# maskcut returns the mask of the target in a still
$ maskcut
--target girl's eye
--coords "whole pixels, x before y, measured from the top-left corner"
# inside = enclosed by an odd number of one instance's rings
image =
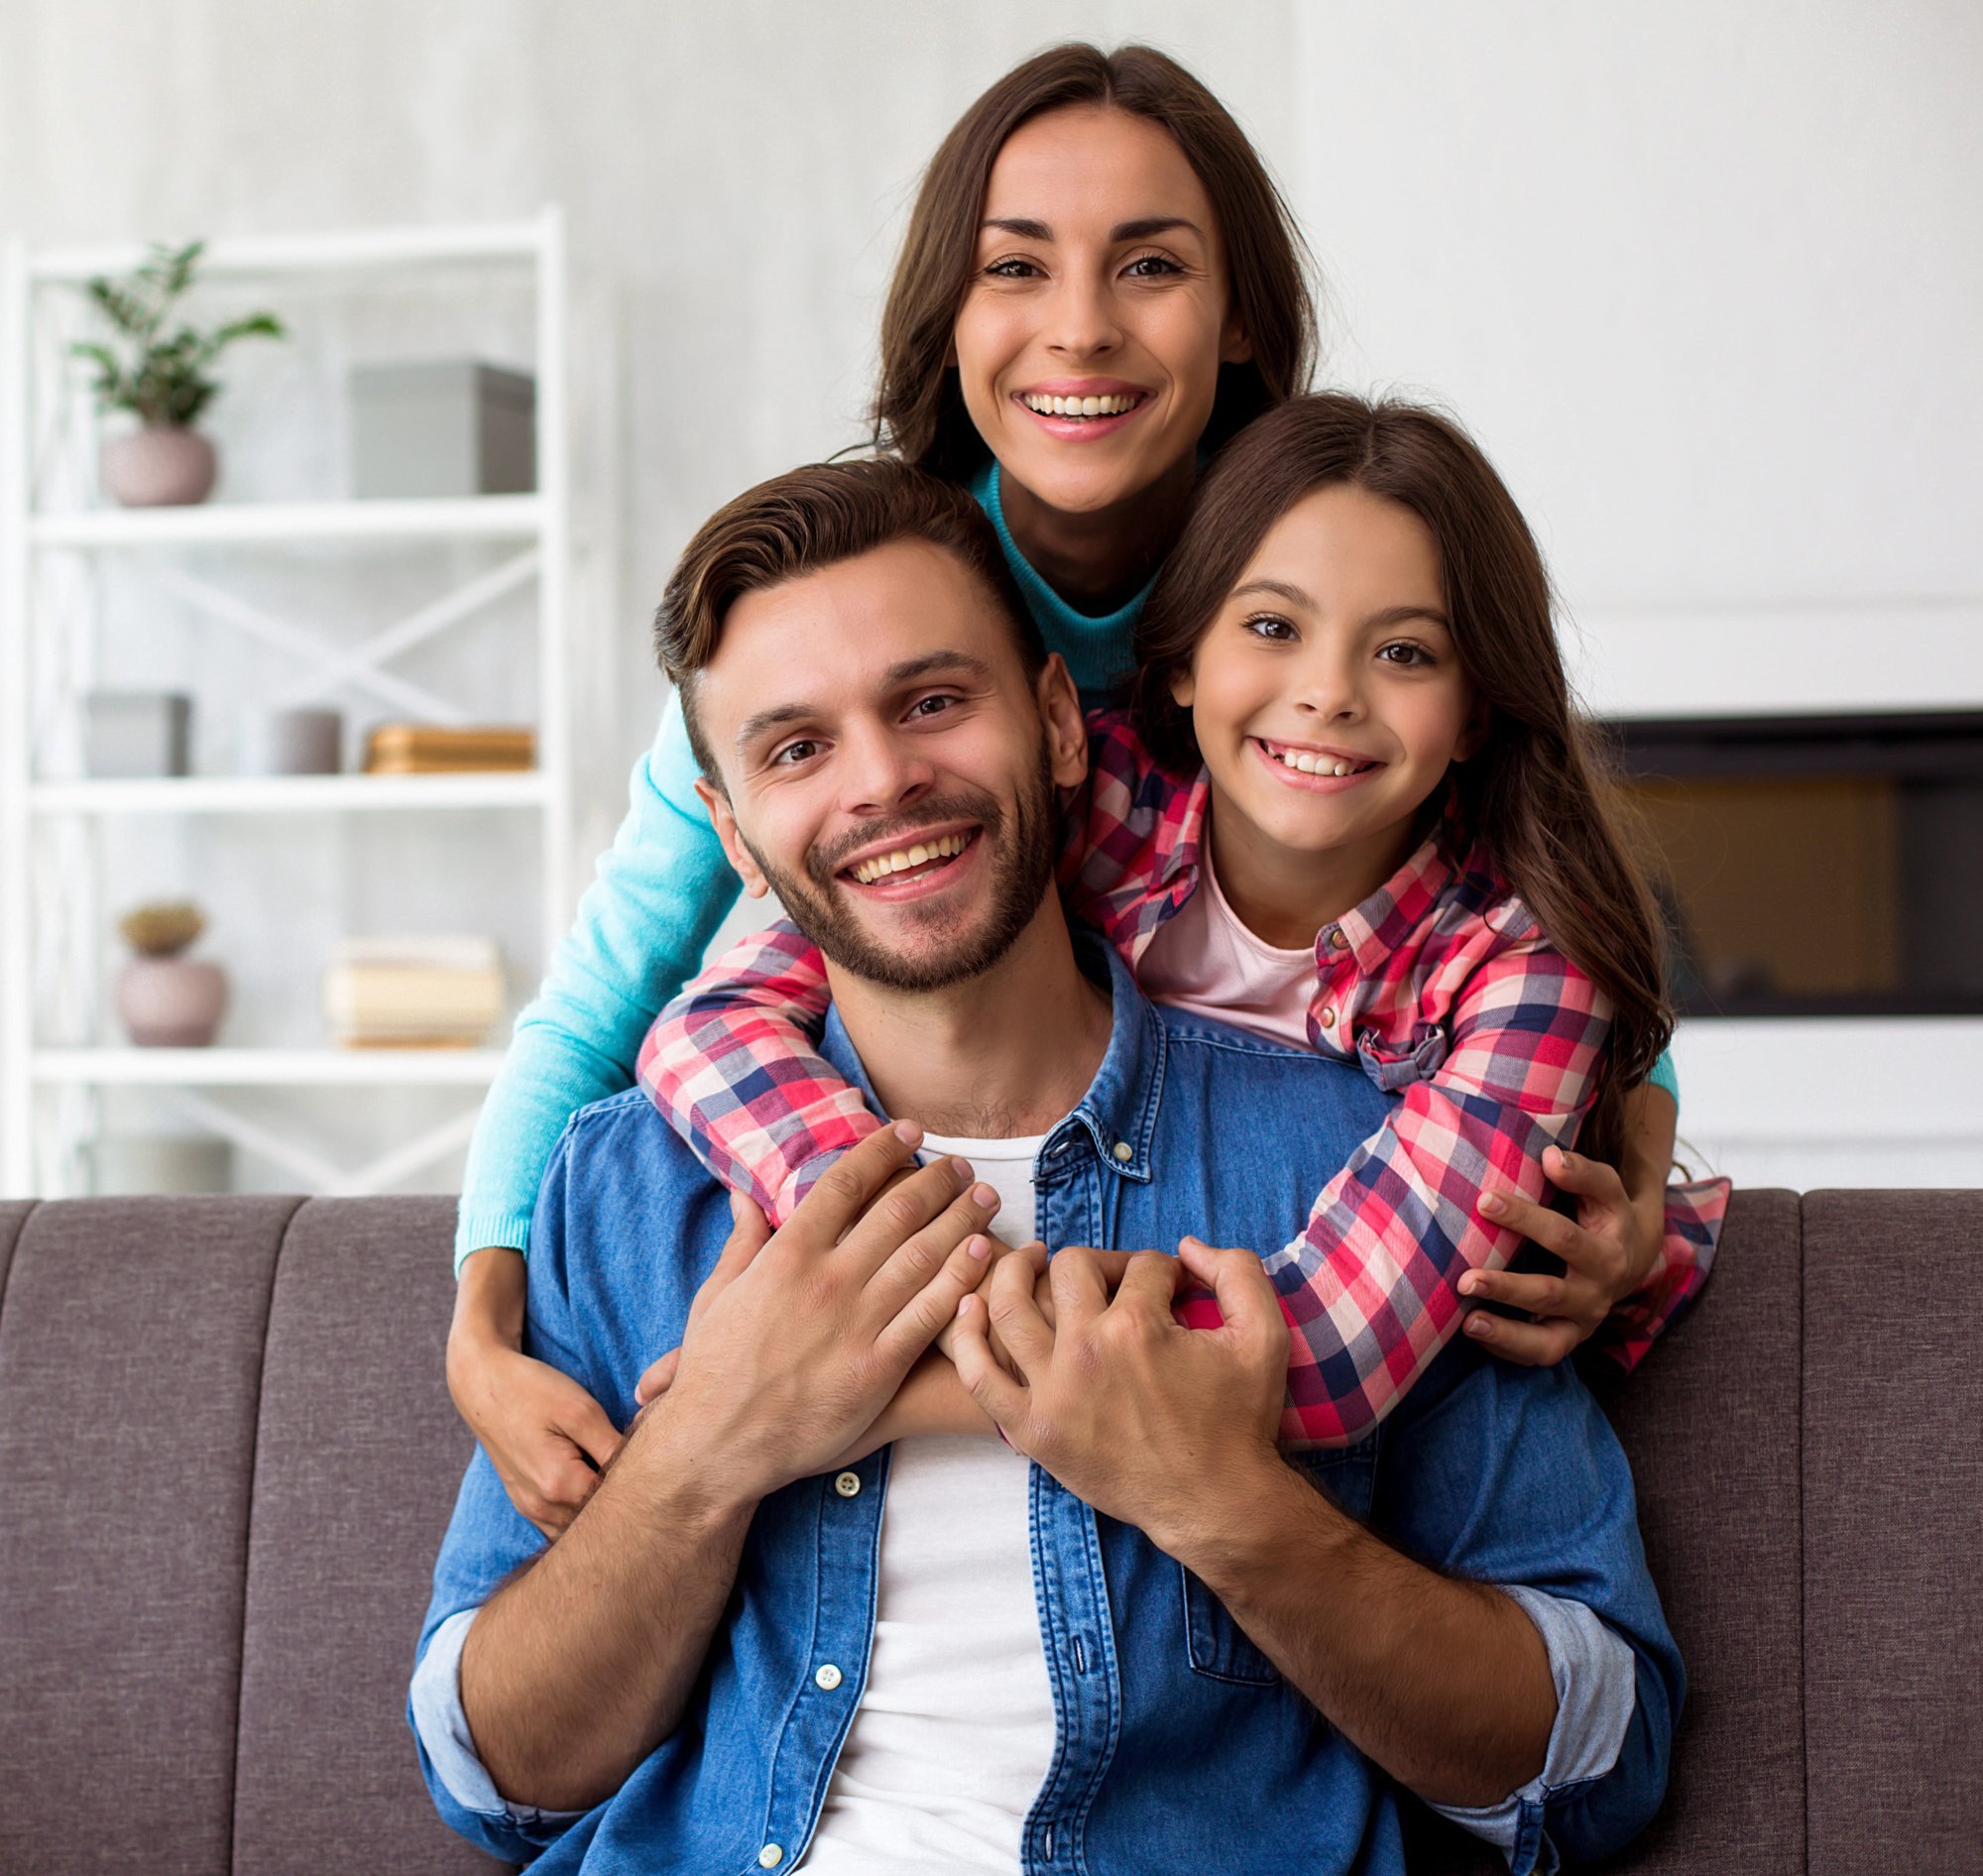
[[[1261,639],[1276,643],[1289,643],[1295,641],[1298,635],[1293,625],[1284,618],[1276,615],[1253,615],[1242,622],[1242,629]]]
[[[778,749],[770,759],[772,765],[797,765],[809,760],[820,748],[817,740],[797,739]]]
[[[1397,642],[1381,647],[1377,655],[1381,660],[1405,667],[1429,666],[1436,661],[1431,653],[1422,645],[1409,642]]]

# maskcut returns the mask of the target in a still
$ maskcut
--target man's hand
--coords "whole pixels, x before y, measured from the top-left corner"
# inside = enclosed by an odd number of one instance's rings
[[[556,1537],[595,1488],[600,1471],[620,1448],[621,1435],[590,1393],[559,1370],[520,1352],[525,1282],[525,1258],[512,1248],[490,1247],[473,1253],[463,1265],[446,1354],[447,1379],[455,1406],[489,1457],[517,1509],[548,1537]]]
[[[1214,1249],[1187,1237],[1174,1260],[1152,1250],[1132,1256],[1111,1301],[1101,1258],[1081,1246],[1054,1255],[1048,1269],[1055,1320],[1051,1326],[1034,1298],[1030,1271],[1021,1260],[1001,1260],[989,1301],[968,1295],[961,1305],[953,1355],[966,1388],[1014,1449],[1035,1460],[1069,1489],[1104,1513],[1139,1527],[1161,1548],[1177,1556],[1204,1540],[1210,1481],[1223,1481],[1261,1464],[1278,1467],[1275,1439],[1284,1392],[1289,1335],[1271,1283],[1250,1249]],[[1185,1331],[1171,1317],[1171,1298],[1189,1279],[1212,1287],[1225,1321],[1216,1330]],[[1017,1374],[1008,1374],[992,1353],[989,1336],[994,1327]]]
[[[745,1253],[728,1251],[695,1302],[670,1386],[642,1425],[665,1415],[673,1445],[691,1439],[708,1466],[721,1468],[727,1492],[752,1501],[793,1479],[822,1470],[873,1423],[985,1269],[993,1245],[984,1232],[998,1204],[992,1187],[973,1183],[968,1164],[948,1158],[916,1171],[877,1199],[881,1187],[910,1160],[922,1131],[900,1121],[861,1142],[820,1179],[783,1228]]]
[[[1459,1280],[1458,1293],[1472,1301],[1502,1304],[1528,1312],[1533,1320],[1523,1324],[1476,1309],[1465,1318],[1465,1333],[1496,1354],[1525,1365],[1551,1365],[1564,1359],[1600,1327],[1617,1304],[1643,1288],[1658,1264],[1664,1230],[1664,1182],[1630,1194],[1618,1172],[1605,1163],[1550,1146],[1543,1155],[1543,1169],[1555,1185],[1578,1199],[1575,1220],[1513,1191],[1483,1194],[1476,1209],[1494,1224],[1512,1228],[1566,1263],[1562,1276],[1506,1271],[1472,1271]]]

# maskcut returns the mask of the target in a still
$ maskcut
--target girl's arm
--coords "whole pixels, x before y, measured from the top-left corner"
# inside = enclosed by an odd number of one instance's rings
[[[457,1298],[446,1358],[455,1405],[487,1452],[520,1511],[552,1535],[570,1520],[619,1443],[619,1432],[582,1386],[520,1351],[528,1229],[542,1172],[571,1113],[631,1086],[638,1048],[655,1010],[688,974],[736,896],[738,884],[692,786],[697,771],[676,703],[670,702],[653,749],[636,764],[630,783],[630,810],[534,1001],[524,1011],[471,1142],[456,1231]]]

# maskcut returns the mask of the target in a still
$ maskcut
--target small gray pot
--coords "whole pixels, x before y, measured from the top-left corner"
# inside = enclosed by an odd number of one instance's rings
[[[224,971],[216,964],[176,957],[141,957],[130,962],[118,977],[115,989],[115,1004],[133,1043],[142,1047],[201,1047],[211,1045],[226,1007],[228,987]]]
[[[218,467],[213,443],[192,428],[169,425],[149,425],[132,433],[103,440],[99,454],[99,478],[104,491],[118,504],[128,507],[190,505],[204,501],[214,486]]]

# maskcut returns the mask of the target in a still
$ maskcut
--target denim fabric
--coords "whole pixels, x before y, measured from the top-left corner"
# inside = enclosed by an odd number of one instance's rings
[[[1132,1528],[1098,1514],[1035,1467],[1031,1487],[1032,1556],[1059,1744],[1021,1838],[1025,1870],[1403,1872],[1397,1794],[1391,1784],[1291,1690],[1204,1584]],[[1569,1366],[1536,1371],[1495,1363],[1464,1344],[1454,1346],[1370,1440],[1293,1461],[1318,1487],[1411,1553],[1454,1574],[1583,1603],[1633,1650],[1637,1697],[1612,1770],[1522,1797],[1512,1864],[1518,1870],[1604,1855],[1639,1828],[1660,1801],[1684,1676],[1641,1554],[1630,1473],[1607,1425]],[[652,1751],[612,1800],[574,1821],[525,1823],[457,1803],[422,1750],[422,1771],[446,1821],[493,1852],[554,1871],[788,1868],[806,1847],[868,1669],[888,1457],[885,1449],[855,1466],[863,1489],[843,1496],[826,1476],[799,1480],[762,1501],[744,1551],[731,1606],[711,1648],[692,1720]],[[1114,957],[1095,945],[1083,957],[1114,990],[1114,1037],[1087,1098],[1043,1142],[1037,1164],[1040,1234],[1049,1242],[1173,1249],[1180,1234],[1272,1247],[1300,1223],[1313,1192],[1384,1115],[1385,1101],[1356,1070],[1146,1003]],[[730,1231],[729,1202],[642,1096],[633,1091],[575,1115],[554,1155],[533,1226],[527,1347],[578,1378],[623,1425],[642,1366],[681,1340],[689,1303]],[[419,1652],[449,1617],[479,1604],[541,1544],[479,1452],[466,1476],[440,1557]],[[836,1020],[825,1051],[851,1077],[861,1070]],[[813,1676],[830,1661],[843,1677],[830,1693]]]

